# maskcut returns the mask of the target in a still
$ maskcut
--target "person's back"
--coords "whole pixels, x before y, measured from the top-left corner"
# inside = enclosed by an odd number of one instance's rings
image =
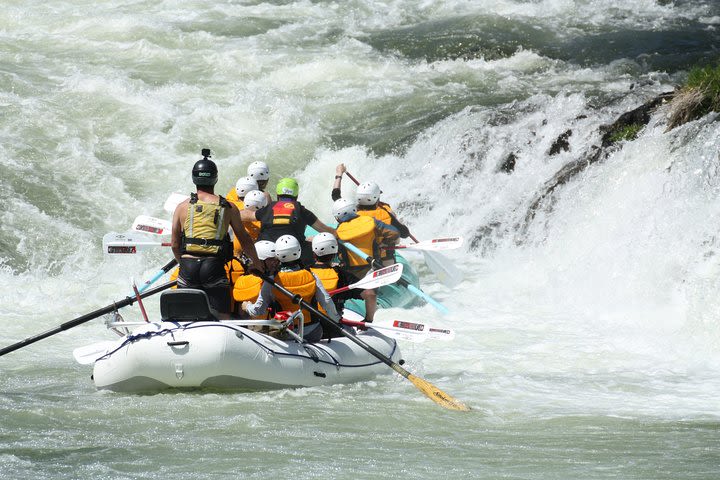
[[[192,178],[198,192],[192,194],[189,199],[178,205],[174,212],[172,224],[172,250],[179,264],[178,288],[199,288],[206,292],[212,308],[224,315],[229,314],[231,308],[230,285],[224,264],[232,258],[232,244],[227,230],[231,226],[248,256],[255,265],[259,262],[252,242],[242,226],[238,209],[222,197],[214,194],[214,186],[217,181],[217,166],[209,158],[209,150],[203,150],[204,158],[194,164]]]
[[[243,221],[260,221],[260,232],[257,240],[276,241],[284,235],[292,235],[300,242],[302,249],[302,261],[304,265],[312,264],[312,251],[310,245],[306,242],[305,231],[308,226],[312,226],[315,230],[333,233],[335,231],[320,221],[315,214],[306,208],[298,201],[299,187],[296,181],[291,178],[283,178],[277,184],[277,200],[253,212],[243,213]]]
[[[333,214],[338,223],[336,231],[340,239],[355,246],[365,254],[365,258],[347,249],[342,250],[346,270],[359,279],[366,275],[372,267],[366,258],[371,256],[373,260],[379,258],[379,239],[386,239],[390,242],[397,238],[398,232],[394,228],[371,217],[357,215],[357,205],[348,199],[340,198],[333,203]],[[377,306],[377,298],[375,289],[368,289],[362,291],[362,297],[365,301],[366,307],[366,322],[372,322]]]
[[[311,265],[310,270],[322,283],[325,289],[329,292],[347,286],[352,283],[354,277],[347,272],[338,264],[334,262],[334,260],[339,251],[337,240],[333,235],[324,232],[315,236],[312,241],[312,246],[315,259],[315,263]],[[358,290],[351,289],[333,295],[332,300],[338,313],[342,314],[344,307],[344,302],[351,298],[362,298]]]

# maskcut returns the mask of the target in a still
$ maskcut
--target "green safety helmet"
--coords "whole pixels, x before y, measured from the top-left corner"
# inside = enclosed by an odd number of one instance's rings
[[[276,188],[276,192],[278,196],[285,196],[298,197],[299,191],[299,186],[296,180],[292,178],[282,178],[278,183]]]

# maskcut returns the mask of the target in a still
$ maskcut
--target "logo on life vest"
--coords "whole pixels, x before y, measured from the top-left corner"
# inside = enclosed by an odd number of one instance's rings
[[[294,210],[295,208],[295,207],[294,203],[288,202],[287,202],[283,204],[283,208],[291,210]]]

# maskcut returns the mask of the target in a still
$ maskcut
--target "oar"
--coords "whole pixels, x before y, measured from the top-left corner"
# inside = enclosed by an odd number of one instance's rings
[[[444,392],[425,380],[412,374],[407,370],[379,351],[366,343],[353,334],[348,332],[329,317],[304,300],[298,295],[294,294],[282,286],[276,283],[271,277],[264,273],[260,273],[261,278],[270,284],[283,294],[289,297],[292,301],[313,313],[323,326],[333,328],[340,334],[346,337],[390,367],[399,374],[413,383],[421,392],[441,406],[450,410],[467,411],[471,410],[465,404]]]
[[[403,270],[403,264],[395,264],[380,269],[368,272],[366,276],[354,283],[328,292],[331,296],[352,289],[372,289],[391,284],[396,282],[401,278]]]
[[[99,358],[118,346],[119,342],[125,341],[125,338],[121,338],[113,341],[103,341],[73,349],[73,357],[79,364],[84,365],[94,363]]]
[[[383,248],[387,250],[395,250],[402,249],[422,251],[436,251],[456,249],[461,247],[463,243],[463,237],[445,237],[443,238],[437,238],[412,244],[402,245],[397,245],[385,247]]]
[[[464,275],[451,261],[439,253],[427,251],[423,251],[423,255],[427,266],[438,278],[442,283],[451,288],[456,286],[463,281]],[[356,185],[360,185],[359,181],[346,170],[345,173]],[[415,236],[410,233],[409,236],[416,244],[421,243]],[[394,214],[389,212],[391,216],[397,220],[397,218]]]
[[[136,301],[135,297],[128,297],[123,300],[111,304],[107,306],[76,318],[47,331],[31,337],[4,348],[0,349],[0,356],[1,356],[41,340],[89,321],[105,314],[110,313],[120,308],[130,305]],[[172,281],[167,283],[146,291],[139,296],[145,298],[167,289],[175,285],[177,281]]]
[[[454,339],[455,334],[454,330],[447,328],[430,327],[426,324],[396,320],[392,320],[387,324],[382,323],[377,319],[370,323],[342,318],[341,323],[363,329],[369,328],[378,330],[382,333],[390,336],[394,333],[401,334],[401,338],[406,338],[415,341],[424,341],[428,338],[437,339],[447,341]]]
[[[170,234],[172,229],[170,221],[144,215],[139,215],[134,221],[131,228],[132,230],[158,235],[166,235]]]
[[[103,251],[107,254],[119,254],[123,255],[130,254],[136,254],[142,251],[158,247],[167,247],[171,246],[171,242],[163,242],[148,240],[146,238],[135,236],[132,232],[126,233],[119,233],[111,232],[103,236]]]
[[[445,306],[415,286],[410,283],[404,278],[401,277],[397,283],[406,288],[410,292],[429,303],[443,314],[447,314],[449,311]],[[365,260],[374,268],[382,268],[382,264],[349,242],[338,241],[344,246]]]
[[[168,273],[171,269],[177,265],[177,260],[173,258],[173,259],[164,266],[152,277],[139,287],[138,286],[138,291],[141,293],[145,291],[149,287],[164,275]]]

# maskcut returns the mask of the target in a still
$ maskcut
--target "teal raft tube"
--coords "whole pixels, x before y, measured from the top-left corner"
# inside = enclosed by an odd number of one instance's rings
[[[377,302],[378,308],[409,308],[422,303],[415,293],[411,292],[408,288],[397,283],[391,285],[387,285],[379,288],[377,294]],[[399,254],[395,253],[396,262],[403,265],[403,271],[402,278],[419,290],[419,275],[413,266],[403,257]],[[356,299],[352,299],[345,302],[345,307],[364,317],[365,315],[365,305],[364,300]],[[308,237],[318,234],[313,228],[308,226],[304,234]]]
[[[409,308],[413,306],[418,305],[420,301],[417,296],[405,287],[397,283],[380,287],[377,292],[377,302],[378,308]],[[419,288],[419,277],[416,270],[405,258],[398,254],[395,254],[396,262],[403,265],[403,272],[402,276],[409,284]],[[345,308],[353,311],[365,317],[365,304],[363,300],[356,299],[352,299],[345,302]]]

